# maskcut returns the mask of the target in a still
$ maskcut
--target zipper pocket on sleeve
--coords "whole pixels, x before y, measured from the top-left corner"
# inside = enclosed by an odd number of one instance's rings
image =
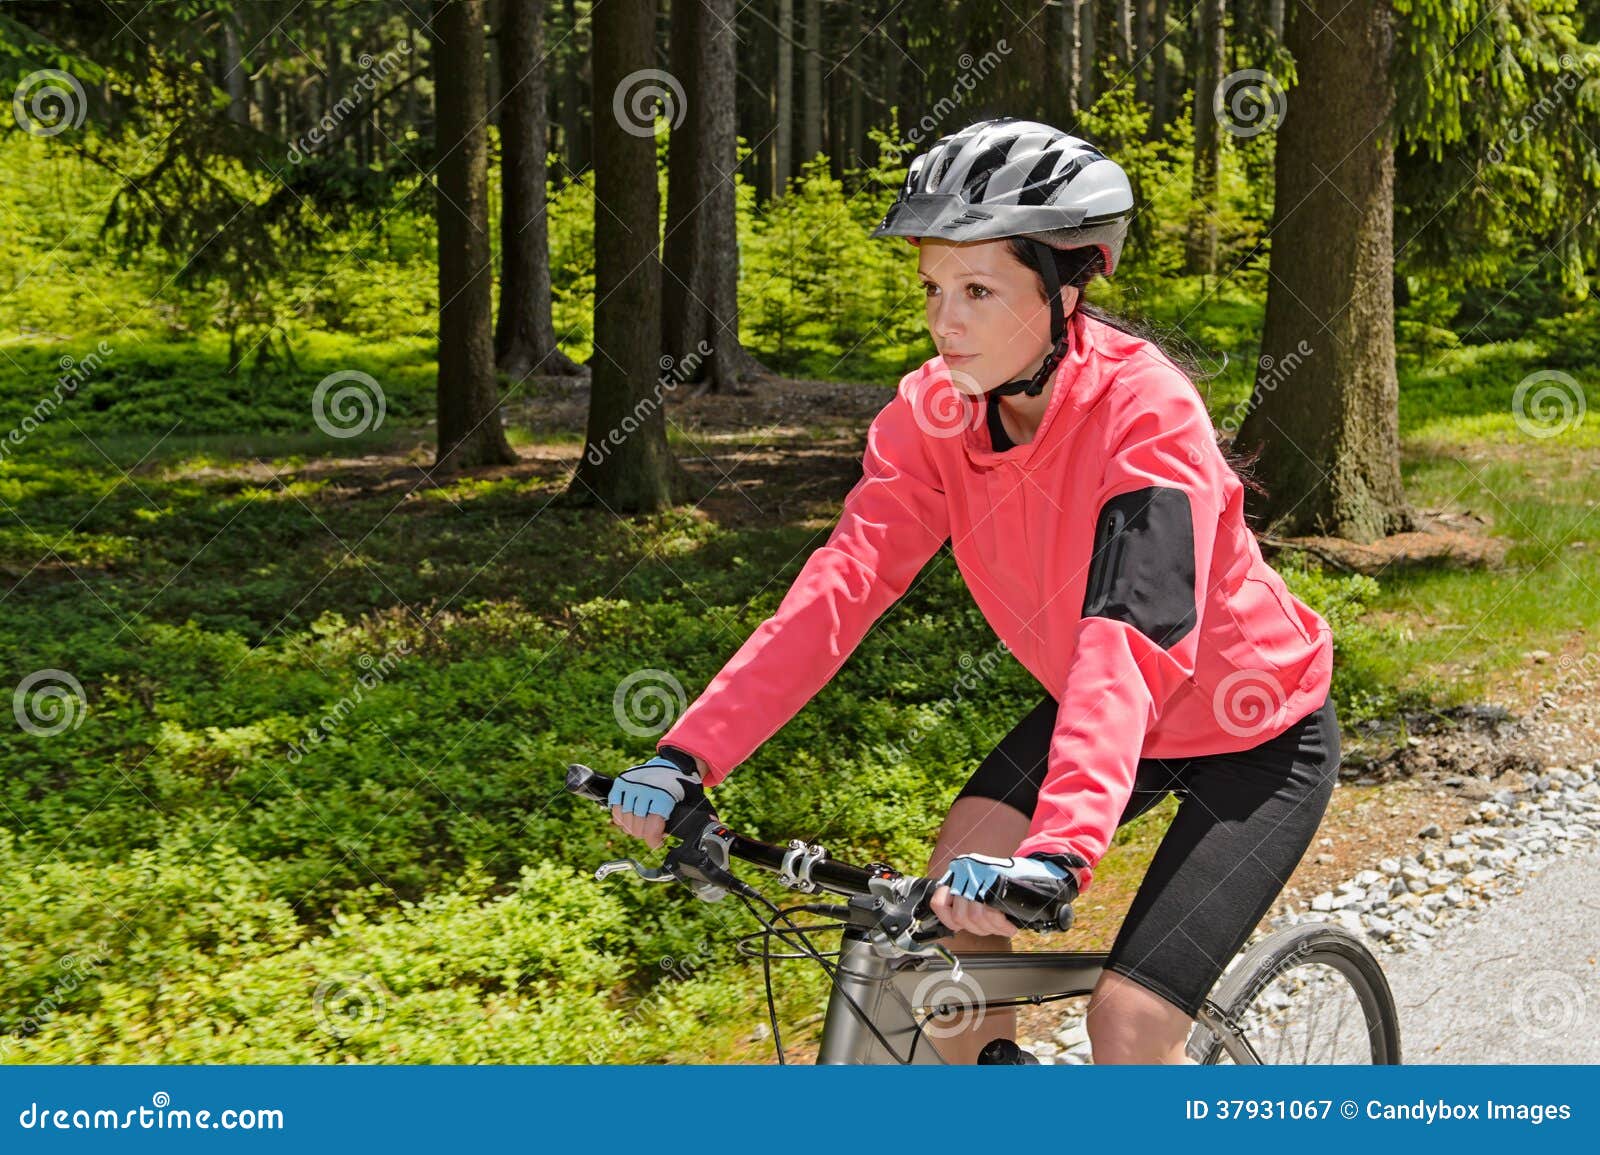
[[[1111,509],[1101,523],[1096,539],[1082,616],[1092,616],[1102,612],[1110,595],[1113,575],[1117,572],[1124,543],[1122,531],[1127,518],[1121,509]]]

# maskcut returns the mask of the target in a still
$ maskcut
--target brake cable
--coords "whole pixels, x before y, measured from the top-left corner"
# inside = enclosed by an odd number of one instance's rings
[[[821,952],[814,947],[806,936],[806,931],[814,929],[800,926],[788,912],[779,907],[759,891],[740,880],[741,889],[735,892],[746,904],[752,915],[771,934],[782,936],[792,932],[778,931],[774,923],[769,923],[748,901],[748,897],[757,898],[769,907],[788,924],[806,952],[804,956],[818,963],[828,976],[835,992],[843,997],[861,1022],[891,1057],[900,1065],[910,1065],[909,1059],[902,1058],[856,1000],[838,983],[835,965]],[[770,970],[770,952],[764,950],[764,970],[769,1010],[780,1065],[788,1064],[779,1037]],[[941,1063],[948,1062],[940,1056]]]

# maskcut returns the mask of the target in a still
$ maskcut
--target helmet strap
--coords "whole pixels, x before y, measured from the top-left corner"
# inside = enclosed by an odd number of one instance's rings
[[[1028,379],[1019,379],[999,386],[990,391],[999,397],[1025,392],[1030,397],[1039,395],[1067,351],[1065,316],[1061,300],[1062,287],[1058,273],[1053,248],[1036,238],[1029,237],[1039,261],[1040,269],[1051,311],[1051,348],[1036,372]]]

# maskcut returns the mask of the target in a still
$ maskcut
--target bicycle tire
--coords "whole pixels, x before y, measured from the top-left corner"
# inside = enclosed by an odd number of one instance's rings
[[[1302,968],[1324,967],[1344,978],[1362,1008],[1373,1065],[1400,1064],[1401,1058],[1399,1016],[1393,994],[1377,958],[1361,939],[1338,924],[1317,921],[1277,931],[1246,950],[1234,968],[1219,981],[1209,999],[1231,1022],[1243,1024],[1254,1004],[1271,983]],[[1221,1039],[1202,1023],[1197,1023],[1187,1044],[1188,1054],[1199,1064],[1216,1065],[1229,1059]]]

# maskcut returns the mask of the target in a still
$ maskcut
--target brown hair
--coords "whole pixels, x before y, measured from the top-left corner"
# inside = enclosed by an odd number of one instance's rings
[[[1104,267],[1104,254],[1098,244],[1066,249],[1052,248],[1057,275],[1063,288],[1074,287],[1081,291],[1075,309],[1102,323],[1149,343],[1176,364],[1191,381],[1210,377],[1187,350],[1167,345],[1149,325],[1112,314],[1085,301],[1081,292]],[[1229,445],[1223,448],[1224,459],[1248,491],[1264,498],[1267,490],[1252,473],[1260,455],[1260,447],[1247,453]],[[1043,273],[1034,244],[1026,237],[1014,236],[1007,239],[1008,250],[1014,258],[1038,275],[1041,297],[1045,291]]]

